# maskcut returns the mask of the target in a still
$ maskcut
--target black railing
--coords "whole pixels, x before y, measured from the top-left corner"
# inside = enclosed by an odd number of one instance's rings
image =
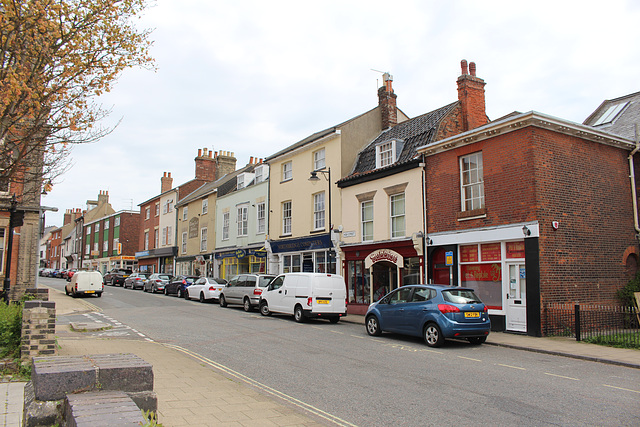
[[[545,306],[545,313],[544,332],[546,336],[562,336],[575,337],[579,342],[580,340],[619,347],[640,348],[640,314],[636,307],[611,306],[550,303]]]

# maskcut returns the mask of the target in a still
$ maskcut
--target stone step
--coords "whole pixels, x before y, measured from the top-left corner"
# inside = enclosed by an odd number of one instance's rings
[[[143,416],[141,411],[135,403],[126,393],[118,391],[100,391],[96,392],[92,392],[73,394],[67,395],[64,406],[64,418],[67,426],[71,427],[136,426],[144,425],[146,421]]]

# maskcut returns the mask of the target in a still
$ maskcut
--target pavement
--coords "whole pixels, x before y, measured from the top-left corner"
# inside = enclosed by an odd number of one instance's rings
[[[154,373],[154,389],[158,398],[158,421],[167,427],[172,426],[316,426],[332,424],[347,426],[352,424],[347,422],[257,382],[198,354],[177,346],[158,343],[149,339],[101,338],[88,336],[86,331],[97,330],[105,325],[90,323],[76,324],[77,330],[73,330],[68,324],[56,326],[56,336],[59,347],[58,355],[76,355],[118,353],[133,353],[152,364]],[[493,345],[618,365],[640,369],[640,351],[636,350],[611,348],[577,341],[569,338],[540,338],[508,333],[492,332],[485,345]],[[4,397],[6,402],[0,414],[0,426],[21,426],[24,382],[19,382],[0,383],[0,402]],[[82,314],[101,310],[84,299],[73,299],[50,287],[50,300],[56,302],[57,315]],[[350,315],[342,321],[365,324],[363,316]]]

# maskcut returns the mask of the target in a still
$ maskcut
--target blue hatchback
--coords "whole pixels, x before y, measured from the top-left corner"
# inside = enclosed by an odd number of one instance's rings
[[[483,344],[490,332],[490,323],[487,308],[474,293],[473,289],[438,285],[409,285],[393,290],[378,301],[370,305],[365,317],[365,324],[368,335],[377,336],[385,331],[414,336],[421,336],[429,347],[440,347],[447,338],[467,339],[472,344]]]

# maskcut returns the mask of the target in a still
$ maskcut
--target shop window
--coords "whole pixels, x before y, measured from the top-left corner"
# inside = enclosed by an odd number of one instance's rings
[[[265,273],[266,271],[266,258],[262,258],[254,256],[250,256],[249,261],[250,273]]]
[[[297,254],[298,255],[283,255],[283,273],[300,272],[302,271],[301,266],[301,255]]]
[[[502,308],[502,244],[498,242],[494,243],[489,243],[460,246],[459,251],[461,282],[462,287],[469,287],[473,289],[481,300],[491,309],[501,310]],[[512,249],[518,246],[513,242],[510,246]]]
[[[369,304],[370,300],[369,295],[370,291],[369,280],[369,270],[364,267],[364,261],[348,261],[348,299],[349,303],[358,304]]]
[[[324,192],[318,193],[313,196],[314,198],[313,208],[314,210],[314,230],[320,230],[325,228],[325,194]]]
[[[390,198],[390,206],[391,228],[391,238],[405,237],[405,193],[400,194],[392,195]]]
[[[482,152],[478,152],[470,155],[461,157],[460,160],[461,187],[462,205],[462,211],[470,211],[484,208],[484,192],[483,169],[483,161]]]
[[[361,203],[361,227],[362,241],[364,242],[373,241],[373,200],[369,200]]]

